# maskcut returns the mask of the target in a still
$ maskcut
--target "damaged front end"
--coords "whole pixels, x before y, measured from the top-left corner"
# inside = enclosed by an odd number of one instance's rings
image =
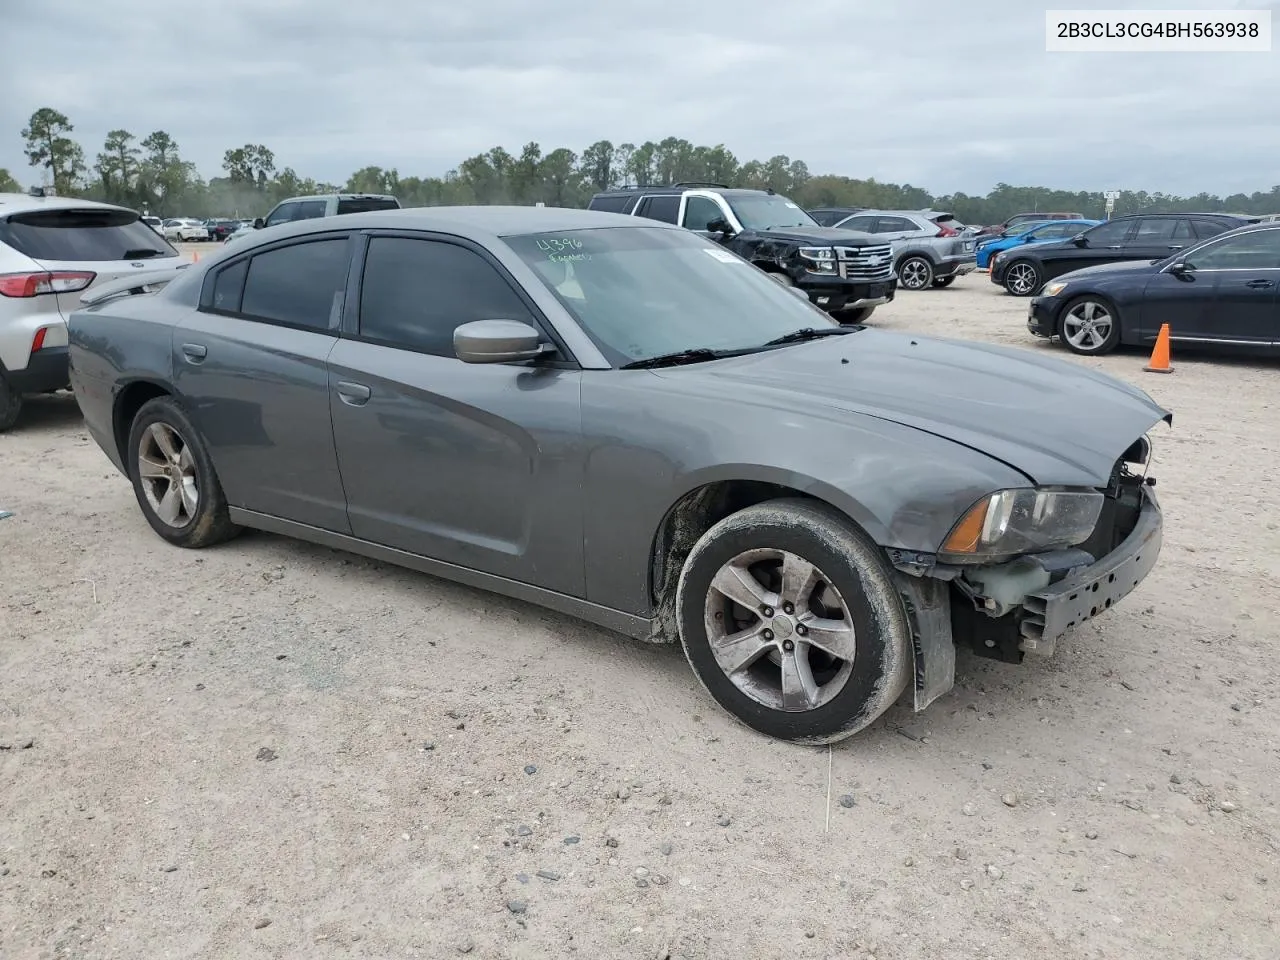
[[[979,655],[1017,664],[1027,654],[1051,656],[1058,638],[1071,628],[1104,612],[1137,587],[1153,568],[1162,545],[1163,520],[1154,492],[1155,480],[1147,475],[1151,450],[1149,439],[1140,437],[1116,462],[1106,487],[1093,490],[1030,488],[998,492],[978,502],[956,525],[936,556],[891,552],[916,642],[916,710],[922,709],[953,685],[954,645],[965,645]]]

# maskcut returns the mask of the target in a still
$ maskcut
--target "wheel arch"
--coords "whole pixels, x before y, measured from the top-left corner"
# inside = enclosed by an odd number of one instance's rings
[[[696,542],[718,521],[746,507],[779,498],[794,497],[821,503],[836,511],[879,546],[889,539],[888,529],[872,512],[847,493],[816,480],[788,471],[741,465],[735,469],[716,471],[725,475],[692,477],[684,490],[666,509],[651,539],[648,565],[649,593],[654,612],[651,639],[656,642],[676,642],[678,638],[675,604],[677,583],[686,558]]]
[[[172,386],[157,379],[141,378],[128,382],[117,392],[113,401],[112,418],[112,434],[121,463],[128,464],[128,440],[131,427],[138,412],[144,404],[153,399],[164,396],[176,396]]]

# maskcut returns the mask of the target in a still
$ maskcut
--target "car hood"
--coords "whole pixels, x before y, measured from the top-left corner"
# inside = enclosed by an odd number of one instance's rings
[[[1158,272],[1161,261],[1143,261],[1124,261],[1094,265],[1069,272],[1058,277],[1056,281],[1080,280],[1148,275]]]
[[[876,241],[873,235],[863,232],[835,228],[821,227],[797,226],[793,227],[778,227],[765,230],[749,231],[761,237],[798,243],[821,245],[841,245],[862,246]]]
[[[773,404],[801,414],[818,406],[889,421],[954,441],[1013,467],[1039,485],[1106,486],[1119,456],[1161,420],[1172,421],[1172,415],[1137,388],[1073,362],[1040,356],[1032,351],[863,329],[851,334],[718,361],[654,371],[661,377],[694,393],[723,397],[738,394],[758,405],[766,392]]]

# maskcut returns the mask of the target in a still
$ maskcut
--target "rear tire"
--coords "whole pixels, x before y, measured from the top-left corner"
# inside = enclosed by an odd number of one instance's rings
[[[199,549],[228,540],[240,533],[240,528],[230,521],[227,503],[212,463],[193,423],[173,398],[166,396],[150,400],[139,409],[131,426],[126,454],[126,461],[139,505],[152,529],[168,542],[184,548]]]
[[[683,649],[695,675],[718,703],[747,726],[774,738],[805,743],[828,743],[845,738],[868,726],[895,702],[909,684],[912,667],[910,636],[903,604],[881,551],[838,511],[815,501],[787,498],[751,506],[718,522],[699,539],[684,564],[677,592],[677,612]]]
[[[10,382],[3,370],[0,370],[0,433],[9,430],[16,424],[21,414],[24,403],[23,396]]]
[[[929,287],[934,281],[934,269],[932,263],[925,257],[912,255],[906,257],[898,264],[899,286],[909,290],[916,291],[923,290]]]

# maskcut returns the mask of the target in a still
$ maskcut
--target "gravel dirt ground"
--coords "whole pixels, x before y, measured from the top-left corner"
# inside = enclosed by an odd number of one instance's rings
[[[1175,428],[1157,430],[1155,470],[1168,520],[1163,559],[1134,596],[1060,643],[1055,658],[1014,667],[959,654],[956,689],[919,716],[901,703],[866,732],[829,750],[773,743],[732,722],[699,688],[677,648],[643,646],[536,608],[328,550],[256,533],[203,553],[169,548],[146,526],[128,486],[85,433],[73,398],[36,401],[24,425],[0,438],[0,533],[0,958],[552,958],[928,958],[1207,958],[1271,960],[1280,954],[1280,717],[1275,665],[1280,619],[1280,513],[1274,505],[1280,454],[1280,365],[1177,354],[1171,377],[1143,373],[1144,355],[1124,353],[1089,363],[1138,384],[1175,412]],[[949,289],[902,295],[872,321],[883,328],[991,341],[1070,356],[1025,334],[1025,306],[974,273]]]

